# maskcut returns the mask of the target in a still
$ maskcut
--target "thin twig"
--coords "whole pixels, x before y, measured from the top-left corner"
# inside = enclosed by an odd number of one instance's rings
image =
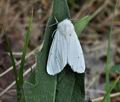
[[[0,96],[1,96],[7,92],[8,90],[14,86],[16,82],[14,80],[10,85],[5,88],[0,94]],[[34,69],[36,65],[36,62],[33,66],[32,64],[32,67],[28,68],[24,73],[24,77],[25,76],[32,70],[30,69]]]
[[[96,102],[100,101],[105,97],[103,96],[101,97],[100,97],[92,99],[92,102]],[[115,97],[120,96],[120,92],[116,92],[118,93],[114,93],[110,95],[111,98]]]
[[[22,52],[12,52],[14,56],[21,56],[22,54]],[[9,52],[5,52],[9,55],[11,54]]]
[[[91,0],[93,1],[90,1],[90,3],[83,6],[73,18],[76,20],[78,18],[79,18],[83,11],[87,10],[93,3],[95,0]]]
[[[93,92],[101,94],[105,94],[106,92],[102,90],[97,90],[99,89],[95,90],[97,89],[86,89],[86,92]]]
[[[99,24],[97,24],[97,27],[100,28],[106,25],[109,25],[107,24],[111,22],[110,21],[113,17],[115,15],[116,17],[119,13],[119,11],[115,11],[115,13],[114,15],[113,13],[108,16],[110,17],[108,17]]]
[[[90,89],[90,88],[95,82],[98,78],[98,76],[99,78],[98,73],[92,80],[88,86],[87,86],[86,90]]]
[[[104,8],[109,4],[109,0],[106,0],[102,6],[98,8],[92,16],[91,18],[93,18],[98,15],[101,11],[103,11]]]
[[[14,80],[13,82],[0,93],[0,97],[1,96],[7,92],[11,87],[12,89],[12,86],[14,86],[16,82]]]
[[[42,43],[39,48],[39,46],[32,51],[26,55],[25,59],[29,58],[31,55],[35,54],[35,53],[40,47],[40,51],[43,45]],[[11,67],[7,69],[7,70],[0,74],[0,77],[4,76],[6,74],[13,69],[12,65]],[[17,62],[16,65],[17,67],[21,62],[21,60]]]

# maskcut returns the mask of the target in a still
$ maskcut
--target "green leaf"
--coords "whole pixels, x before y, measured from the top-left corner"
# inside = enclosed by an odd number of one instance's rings
[[[47,59],[49,51],[52,41],[52,35],[55,30],[57,26],[58,25],[50,27],[49,25],[56,23],[55,19],[56,17],[59,22],[67,18],[70,18],[68,6],[66,0],[54,0],[53,5],[53,11],[52,15],[49,20],[45,31],[44,42],[43,48],[42,48],[41,52],[38,52],[37,55],[37,63],[36,70],[33,76],[33,77],[30,78],[29,81],[25,82],[24,86],[24,90],[26,102],[83,102],[84,100],[85,95],[84,84],[84,74],[79,74],[75,73],[71,70],[70,66],[67,65],[62,72],[55,76],[51,76],[47,74],[46,69]],[[82,27],[78,29],[78,27],[76,30],[79,34],[85,27],[84,25],[84,28]],[[75,23],[76,24],[75,28],[79,24],[79,25],[84,22],[86,19],[79,21],[79,23]],[[87,22],[86,24],[87,26],[88,21],[86,21]],[[32,83],[36,82],[35,83],[35,84]],[[35,82],[34,80],[35,78]]]
[[[113,90],[120,91],[120,82],[117,82],[116,86],[113,88]],[[114,81],[109,84],[113,85],[114,83]]]
[[[42,50],[37,55],[37,63],[35,75],[35,82],[37,83],[33,84],[29,83],[31,82],[25,82],[24,86],[24,90],[26,102],[55,102],[56,88],[57,80],[55,75],[54,77],[49,75],[48,75],[46,71],[46,67],[47,59],[50,47],[52,40],[52,35],[54,31],[56,28],[56,26],[50,27],[48,26],[53,24],[56,23],[55,20],[54,16],[55,17],[56,17],[58,21],[60,21],[66,18],[69,18],[68,8],[66,4],[67,4],[65,0],[54,0],[53,7],[53,14],[52,14],[53,16],[49,19],[45,33],[44,44]],[[31,78],[30,81],[32,81]]]
[[[33,72],[32,68],[30,74],[29,78],[29,82],[33,84],[34,84],[36,83],[35,76],[36,78],[35,73],[35,69]]]
[[[74,87],[75,83],[75,77],[73,71],[71,70],[69,66],[66,66],[63,72],[62,70],[62,73],[58,74],[57,79],[57,87],[56,98],[55,102],[71,102],[71,99]]]
[[[75,28],[76,32],[78,35],[79,37],[79,35],[85,28],[90,21],[91,20],[91,16],[86,16],[84,17],[83,17],[78,21],[74,23]]]
[[[56,77],[51,76],[47,74],[46,69],[46,65],[48,53],[49,49],[52,39],[51,35],[54,30],[52,27],[48,27],[46,30],[45,37],[45,39],[43,47],[41,51],[37,53],[37,64],[36,69],[34,75],[35,73],[35,82],[37,83],[33,84],[32,79],[33,80],[32,76],[29,80],[29,82],[25,82],[24,86],[24,90],[26,102],[54,102],[55,93],[56,85]],[[50,18],[49,22],[48,22],[47,26],[52,24],[55,23],[53,19],[54,18]],[[32,83],[30,83],[31,81]]]
[[[115,65],[111,68],[111,72],[118,74],[120,74],[120,65]]]
[[[72,95],[71,102],[85,102],[85,90],[84,81],[85,73],[81,74],[76,74],[78,73],[74,74],[75,76],[75,82],[73,91]]]
[[[120,82],[118,82],[114,88],[116,91],[120,91]]]
[[[69,9],[67,3],[67,1],[65,0],[52,0],[54,1],[53,8],[53,14],[52,15],[57,18],[57,19],[59,22],[67,18],[70,18]]]

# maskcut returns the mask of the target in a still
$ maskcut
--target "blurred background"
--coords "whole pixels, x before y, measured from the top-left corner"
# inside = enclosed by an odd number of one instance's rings
[[[120,3],[118,3],[115,12],[113,10],[115,6],[116,2],[116,0],[68,0],[68,2],[72,19],[77,21],[79,19],[84,16],[89,15],[95,14],[95,15],[91,21],[85,29],[80,36],[80,41],[84,52],[87,69],[86,67],[86,75],[85,79],[86,91],[86,98],[94,101],[94,99],[104,95],[105,93],[104,89],[105,81],[105,74],[104,70],[107,58],[107,51],[108,33],[110,32],[110,28],[113,16],[115,15],[113,24],[112,37],[112,55],[111,57],[112,61],[111,66],[118,65],[120,64],[120,10],[119,5]],[[7,34],[11,46],[14,54],[17,65],[19,66],[19,62],[21,57],[21,54],[24,43],[24,34],[26,30],[28,27],[28,21],[31,14],[32,8],[33,10],[33,16],[32,33],[30,39],[29,46],[27,54],[28,54],[27,59],[25,66],[26,71],[30,67],[35,65],[35,56],[36,48],[39,48],[42,43],[44,35],[44,31],[46,26],[46,23],[51,13],[51,8],[52,0],[0,0],[0,93],[6,90],[4,89],[9,86],[14,80],[14,76],[12,72],[13,71],[5,72],[12,67],[11,66],[11,60],[8,52],[6,48],[7,47],[4,34]],[[13,85],[7,92],[0,97],[0,102],[16,102],[16,94],[15,85]],[[119,82],[112,92],[117,93],[112,98],[112,102],[120,102],[120,82]],[[111,81],[116,79],[118,75],[118,74],[114,73],[110,73],[110,79]],[[25,78],[30,74],[28,72]]]

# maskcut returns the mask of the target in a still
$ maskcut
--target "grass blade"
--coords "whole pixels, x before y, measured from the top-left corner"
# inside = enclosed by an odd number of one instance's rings
[[[104,101],[106,102],[110,102],[110,92],[112,91],[109,91],[110,85],[109,74],[110,74],[111,60],[112,57],[111,54],[112,56],[111,52],[111,48],[112,38],[113,24],[114,19],[115,15],[115,11],[117,6],[117,1],[116,4],[114,8],[114,15],[112,19],[112,22],[110,23],[112,23],[110,27],[110,32],[108,34],[108,42],[107,55],[107,62],[105,68],[106,77],[105,90],[107,94],[106,96],[105,94]]]
[[[27,51],[29,40],[30,35],[32,28],[32,16],[31,18],[30,16],[28,29],[25,34],[25,38],[24,45],[23,52],[21,60],[20,68],[19,73],[19,83],[22,87],[23,83],[23,73],[25,61],[25,56]]]
[[[17,70],[15,62],[14,57],[12,53],[12,50],[10,46],[10,41],[8,39],[7,35],[5,33],[5,37],[7,44],[7,48],[10,54],[11,62],[12,60],[13,69],[16,81],[17,83]]]
[[[15,62],[14,57],[12,53],[12,50],[10,46],[10,43],[6,34],[5,35],[6,42],[7,44],[7,48],[10,54],[11,61],[12,61],[13,70],[15,78],[16,84],[17,98],[18,102],[19,100],[19,96],[20,96],[19,92],[19,88],[18,77],[17,70]]]

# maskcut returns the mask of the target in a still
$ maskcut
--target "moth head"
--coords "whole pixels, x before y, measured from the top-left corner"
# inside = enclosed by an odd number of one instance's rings
[[[74,29],[74,27],[71,21],[67,19],[64,20],[58,24],[58,29],[61,33],[66,35],[67,34],[72,33],[72,32]]]

